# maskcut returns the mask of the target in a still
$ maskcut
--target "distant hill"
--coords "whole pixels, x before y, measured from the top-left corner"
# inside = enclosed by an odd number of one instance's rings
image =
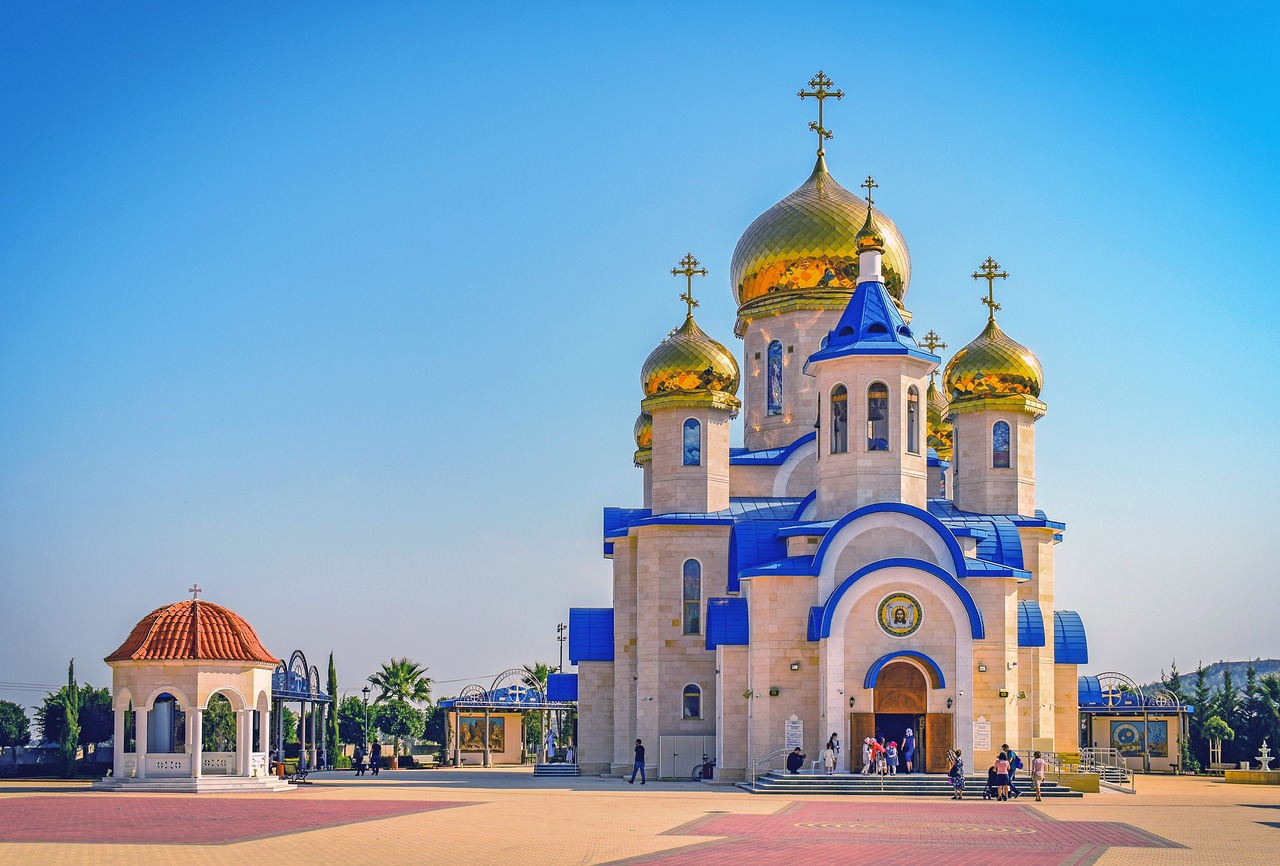
[[[1250,663],[1249,661],[1220,661],[1205,665],[1207,683],[1212,691],[1223,687],[1225,670],[1230,669],[1234,686],[1238,689],[1242,689],[1246,680],[1246,671]],[[1280,659],[1255,659],[1252,663],[1255,668],[1257,676],[1280,673]],[[1190,695],[1195,685],[1196,677],[1194,664],[1185,669],[1179,664],[1179,671],[1185,692]],[[1160,686],[1159,682],[1141,685],[1144,692],[1151,688],[1156,688]]]

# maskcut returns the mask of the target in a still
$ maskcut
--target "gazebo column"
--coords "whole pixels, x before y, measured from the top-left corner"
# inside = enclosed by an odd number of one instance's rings
[[[236,738],[237,760],[237,776],[250,776],[251,760],[253,751],[252,730],[253,709],[245,709],[237,711],[237,734]]]
[[[453,711],[453,726],[452,730],[453,752],[453,763],[454,767],[460,766],[460,712],[455,708]]]
[[[136,762],[136,778],[146,778],[146,771],[148,744],[148,732],[149,712],[145,706],[135,710],[135,734],[136,744],[135,748]]]
[[[488,707],[486,706],[484,720],[484,745],[483,766],[487,768],[491,766],[490,733],[490,715]]]
[[[271,751],[272,733],[271,724],[272,720],[271,716],[270,703],[268,702],[267,709],[261,710],[261,717],[259,723],[259,741],[257,745],[257,750],[268,755]],[[272,771],[268,763],[268,772]]]
[[[187,711],[188,735],[188,741],[190,745],[191,763],[191,777],[198,779],[202,774],[202,754],[203,750],[202,735],[202,710],[194,707]]]
[[[127,709],[117,707],[114,712],[114,722],[113,777],[118,778],[123,777],[124,766],[126,717]]]
[[[300,714],[298,727],[299,743],[299,767],[308,767],[307,754],[307,738],[306,711],[307,705],[306,701],[299,701],[300,709]]]

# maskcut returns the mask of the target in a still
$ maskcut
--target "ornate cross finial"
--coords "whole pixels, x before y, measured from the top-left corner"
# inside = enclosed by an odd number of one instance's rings
[[[680,296],[681,300],[685,301],[688,307],[688,315],[692,316],[692,310],[700,304],[692,297],[692,278],[695,274],[704,276],[708,273],[707,269],[697,267],[700,263],[691,253],[687,253],[685,257],[680,261],[681,268],[673,268],[671,272],[674,276],[686,275],[687,283],[686,292]]]
[[[830,96],[839,100],[843,98],[844,94],[842,90],[828,90],[833,82],[820,69],[816,76],[810,80],[809,85],[814,90],[810,91],[801,90],[797,94],[802,100],[808,97],[815,97],[818,102],[818,121],[808,123],[808,128],[818,134],[818,146],[817,155],[824,155],[823,142],[832,138],[833,134],[823,126],[823,101]]]
[[[1001,265],[989,256],[980,267],[980,272],[975,271],[972,275],[972,279],[986,279],[988,283],[988,296],[979,300],[989,307],[989,320],[994,322],[994,311],[1001,309],[1001,305],[994,301],[993,288],[995,278],[1007,279],[1010,274],[999,270]]]
[[[940,337],[935,330],[930,329],[923,338],[922,343],[929,351],[932,354],[936,354],[936,349],[940,348],[947,349],[947,344],[941,341]]]
[[[872,197],[872,190],[879,187],[879,184],[874,181],[871,175],[868,175],[866,181],[859,186],[868,190],[865,197],[869,207],[874,203],[874,199]]]
[[[197,600],[198,596],[203,590],[199,585],[193,583],[192,587],[188,588],[188,592],[192,593],[193,600]]]

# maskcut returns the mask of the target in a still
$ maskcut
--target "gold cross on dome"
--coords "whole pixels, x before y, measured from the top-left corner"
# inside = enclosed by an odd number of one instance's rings
[[[818,121],[808,123],[808,128],[818,134],[818,155],[824,155],[823,142],[832,138],[833,134],[823,126],[823,103],[826,98],[831,97],[841,100],[844,95],[843,91],[827,89],[834,83],[820,69],[816,76],[810,80],[809,85],[814,90],[810,91],[800,90],[797,94],[802,100],[808,97],[815,97],[818,102]]]
[[[992,257],[988,257],[980,267],[981,273],[976,271],[972,274],[972,279],[986,279],[988,283],[988,294],[986,298],[980,298],[981,302],[989,307],[989,320],[994,321],[994,311],[1001,309],[1001,305],[994,301],[993,288],[995,278],[1006,279],[1010,276],[1007,272],[1000,271],[1000,265]]]
[[[936,349],[940,348],[947,349],[947,344],[941,341],[940,336],[932,329],[927,332],[921,343],[928,349],[931,354],[936,354]]]
[[[193,600],[196,600],[198,596],[203,590],[198,584],[193,584],[188,590],[188,592],[192,593]]]
[[[859,186],[868,190],[865,197],[869,207],[874,203],[872,196],[872,190],[879,187],[878,183],[874,182],[872,176],[868,175],[866,181]]]
[[[691,253],[687,253],[685,257],[680,261],[681,268],[673,268],[671,272],[673,276],[686,276],[687,282],[686,292],[680,296],[681,300],[685,301],[688,309],[687,314],[691,317],[693,308],[699,306],[699,302],[692,297],[692,277],[696,275],[707,276],[707,269],[698,267],[700,263]]]

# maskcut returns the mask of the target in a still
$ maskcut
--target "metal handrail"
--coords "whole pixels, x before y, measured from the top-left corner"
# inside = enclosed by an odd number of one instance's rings
[[[772,761],[786,754],[786,748],[778,748],[766,754],[752,759],[750,763],[749,771],[750,775],[750,782],[752,790],[756,790],[756,780],[759,774],[759,767],[761,763]]]

